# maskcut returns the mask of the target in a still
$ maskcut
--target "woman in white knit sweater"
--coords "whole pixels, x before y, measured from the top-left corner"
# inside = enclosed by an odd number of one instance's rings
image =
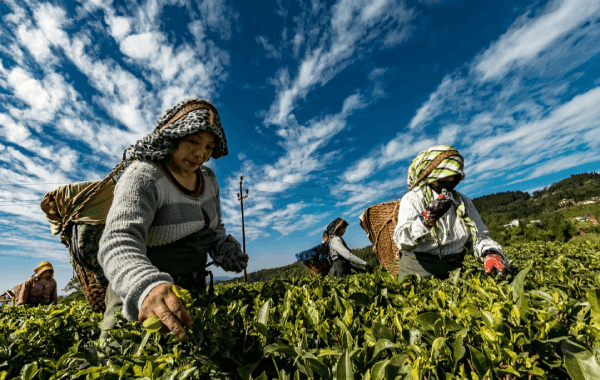
[[[217,178],[212,170],[204,165],[211,157],[218,158],[227,155],[227,143],[217,110],[210,102],[200,99],[185,99],[165,112],[160,118],[152,132],[126,149],[124,155],[126,168],[117,174],[113,201],[100,243],[98,259],[110,284],[106,294],[106,308],[102,329],[101,339],[108,338],[108,333],[116,324],[114,313],[120,309],[127,319],[143,321],[155,315],[161,319],[164,331],[171,331],[181,339],[186,336],[182,325],[192,325],[192,320],[181,301],[172,290],[173,283],[198,293],[204,292],[207,255],[211,256],[214,262],[225,270],[239,272],[246,267],[248,257],[241,251],[239,242],[226,232],[222,222]]]

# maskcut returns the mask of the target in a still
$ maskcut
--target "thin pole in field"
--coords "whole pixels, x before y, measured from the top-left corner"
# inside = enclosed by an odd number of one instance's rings
[[[243,250],[244,254],[246,254],[245,239],[244,213],[243,204],[244,200],[248,197],[249,191],[250,190],[246,189],[246,195],[242,196],[243,193],[242,188],[243,176],[240,176],[240,191],[237,195],[240,202],[241,209],[242,223]],[[246,268],[244,268],[243,277],[244,282],[246,283],[247,281],[247,273]]]

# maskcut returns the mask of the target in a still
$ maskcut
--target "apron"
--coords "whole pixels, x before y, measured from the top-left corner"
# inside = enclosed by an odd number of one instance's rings
[[[351,274],[351,271],[352,267],[349,261],[345,260],[338,260],[333,262],[332,266],[329,272],[329,277],[338,279],[347,274]]]
[[[32,306],[45,305],[49,305],[51,301],[46,301],[45,297],[43,295],[41,296],[29,295],[26,304]]]
[[[398,278],[399,282],[403,280],[404,276],[412,274],[418,274],[423,278],[428,278],[434,276],[440,279],[447,279],[449,276],[449,272],[461,267],[464,259],[465,252],[446,256],[442,260],[436,255],[425,253],[418,253],[406,251],[402,251],[399,263]]]
[[[207,254],[212,250],[213,244],[216,240],[216,233],[206,228],[200,231],[167,245],[148,248],[147,255],[153,265],[163,272],[170,274],[173,278],[176,285],[190,291],[192,298],[202,297],[206,292],[206,277],[208,273],[206,270]],[[115,329],[116,323],[115,312],[122,309],[123,303],[119,296],[112,289],[111,283],[106,290],[105,302],[106,308],[101,328],[100,339],[105,339],[109,336],[107,330]]]
[[[353,268],[357,273],[366,273],[366,270],[356,266],[351,262],[342,258],[338,258],[338,260],[334,261],[331,268],[329,272],[329,277],[338,279],[345,275],[351,274]]]

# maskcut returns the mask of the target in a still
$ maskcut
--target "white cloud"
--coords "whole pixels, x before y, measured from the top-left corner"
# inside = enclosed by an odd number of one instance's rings
[[[497,79],[503,76],[515,65],[523,65],[528,63],[548,48],[557,40],[582,25],[588,20],[592,20],[600,14],[600,3],[596,0],[555,0],[549,4],[543,14],[531,19],[528,14],[521,16],[501,38],[482,54],[474,68],[482,76],[482,80]]]
[[[150,33],[133,34],[123,39],[120,44],[121,51],[128,56],[135,59],[153,59],[160,57],[159,52],[159,45],[158,40],[161,38],[157,34],[148,32]]]
[[[202,17],[202,19],[210,29],[218,33],[219,33],[221,39],[228,40],[231,38],[232,32],[232,28],[231,21],[236,21],[239,17],[238,13],[232,8],[226,4],[225,0],[203,0],[199,7]]]
[[[119,42],[129,34],[131,30],[131,20],[127,17],[108,15],[106,18],[106,22],[109,26],[111,34],[115,40],[119,41]]]
[[[123,149],[150,131],[162,111],[190,94],[201,94],[206,97],[216,97],[216,90],[227,78],[226,67],[229,61],[229,54],[204,35],[204,31],[219,32],[219,38],[230,38],[232,31],[230,22],[236,13],[223,2],[206,0],[200,5],[186,1],[148,1],[142,8],[130,2],[114,9],[111,2],[83,3],[74,10],[54,3],[3,2],[8,6],[0,32],[7,43],[0,48],[3,59],[0,63],[0,84],[4,90],[0,107],[0,175],[15,182],[30,183],[35,182],[67,183],[72,181],[102,178],[120,159]],[[170,40],[159,18],[164,5],[186,7],[189,13],[190,34],[183,44]],[[47,222],[38,207],[24,206],[4,207],[0,212],[10,214],[14,220]],[[56,185],[30,192],[15,188],[20,195],[40,198]],[[212,13],[204,21],[209,22],[208,29],[201,22],[192,22],[203,11]],[[99,38],[103,32],[115,40]]]
[[[274,45],[269,43],[267,38],[263,36],[259,36],[257,37],[256,38],[256,42],[261,45],[266,52],[268,52],[266,56],[271,58],[280,59],[281,57],[281,52],[280,52],[276,49]]]

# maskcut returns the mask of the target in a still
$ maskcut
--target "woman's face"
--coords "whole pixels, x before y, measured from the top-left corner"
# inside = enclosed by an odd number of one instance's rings
[[[201,131],[193,135],[188,136],[181,141],[176,149],[170,154],[170,168],[175,171],[182,174],[191,175],[203,164],[209,160],[215,147],[216,143],[215,135],[207,131]]]
[[[51,270],[47,270],[45,271],[39,275],[39,278],[45,280],[51,277],[52,276],[52,272]]]
[[[438,180],[431,183],[431,186],[439,195],[442,191],[442,189],[447,189],[445,190],[452,191],[458,185],[461,180],[461,176],[456,175],[453,175],[446,177],[438,179]]]
[[[341,228],[340,227],[337,231],[337,233],[339,236],[343,236],[346,230],[346,226],[345,226]]]
[[[437,185],[439,180],[441,182],[447,182],[454,181],[454,180],[456,176],[452,175],[453,176],[450,176],[438,179],[438,181],[435,181],[432,183],[435,185]]]

